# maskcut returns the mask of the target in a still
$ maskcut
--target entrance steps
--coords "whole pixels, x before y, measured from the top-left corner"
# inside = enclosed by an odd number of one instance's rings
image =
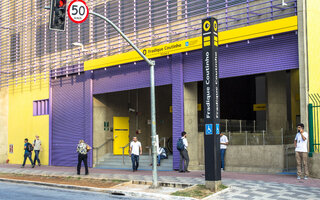
[[[105,169],[126,169],[131,170],[132,168],[132,164],[131,159],[132,158],[127,155],[124,156],[124,164],[122,155],[118,155],[106,154],[104,156],[100,157],[100,158],[97,165],[96,164],[96,168]],[[140,155],[139,158],[139,166],[138,170],[152,170],[152,166],[150,166],[151,162],[151,157],[148,155]],[[171,154],[168,159],[162,159],[161,161],[161,165],[156,168],[160,171],[172,171],[173,169],[173,159]]]

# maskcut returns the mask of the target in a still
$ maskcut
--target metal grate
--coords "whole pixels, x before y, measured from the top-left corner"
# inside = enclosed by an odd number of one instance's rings
[[[133,50],[109,25],[99,19],[90,16],[86,22],[80,25],[74,24],[68,19],[66,25],[66,32],[55,32],[48,29],[49,17],[49,11],[42,8],[50,5],[50,0],[23,0],[17,1],[3,0],[0,10],[0,87],[29,82],[49,78],[51,70],[51,75],[60,74],[66,75],[83,71],[82,63],[86,60],[98,58]],[[286,0],[287,6],[282,6],[282,0],[151,0],[142,1],[138,0],[92,0],[87,2],[89,9],[105,15],[120,27],[139,48],[144,48],[200,36],[201,30],[201,19],[210,16],[215,16],[219,21],[219,30],[223,31],[281,18],[297,15],[297,5],[296,0]],[[77,47],[71,44],[75,42],[83,43],[88,51],[83,52]],[[73,66],[70,71],[68,66]]]

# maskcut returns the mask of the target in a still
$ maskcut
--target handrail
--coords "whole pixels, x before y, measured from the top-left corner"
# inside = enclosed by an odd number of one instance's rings
[[[108,143],[109,142],[115,140],[112,138],[107,140],[105,141],[107,142],[105,142],[99,146],[98,147],[94,147],[91,149],[96,149],[96,163],[98,163],[98,157],[99,153],[98,153],[101,147],[102,147]]]
[[[111,141],[115,140],[112,138],[110,139],[109,139],[101,145],[97,147],[93,147],[93,149],[99,149],[110,141]]]
[[[119,148],[122,148],[122,158],[123,164],[125,164],[124,157],[124,149],[128,147],[130,145],[130,141],[129,143],[122,147]]]

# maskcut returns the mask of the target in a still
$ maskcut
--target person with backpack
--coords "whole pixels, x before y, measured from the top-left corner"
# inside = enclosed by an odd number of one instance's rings
[[[21,168],[25,168],[24,167],[27,159],[28,157],[32,165],[32,168],[36,167],[35,166],[33,162],[31,157],[32,155],[33,148],[32,144],[29,143],[27,138],[25,138],[24,143],[25,143],[24,146],[24,151],[25,149],[24,156],[24,160],[22,165]]]
[[[162,158],[163,159],[167,158],[167,154],[164,148],[163,148],[159,145],[158,151],[157,154],[157,158],[158,162],[157,166],[160,166],[160,162]]]
[[[180,154],[180,164],[179,171],[180,173],[189,172],[191,171],[188,171],[189,157],[187,148],[188,148],[187,134],[184,130],[181,134],[182,137],[180,138],[179,139],[177,143],[177,150],[179,150]]]
[[[38,135],[35,136],[36,138],[33,143],[33,146],[35,154],[34,160],[34,164],[35,166],[37,161],[38,162],[38,166],[41,166],[40,159],[39,160],[39,155],[41,147],[41,140],[40,140]]]

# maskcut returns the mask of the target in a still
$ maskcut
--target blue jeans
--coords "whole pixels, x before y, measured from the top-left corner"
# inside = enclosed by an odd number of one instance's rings
[[[33,166],[34,164],[31,158],[32,154],[31,152],[25,152],[24,156],[24,160],[22,166],[25,166],[25,164],[28,157],[30,161]]]
[[[225,167],[225,161],[224,161],[226,149],[220,149],[221,157],[221,168],[224,169]]]
[[[34,161],[34,163],[35,165],[37,161],[40,166],[39,152],[41,151],[37,150],[34,150],[35,154]]]
[[[163,155],[159,155],[157,157],[159,166],[160,164],[161,159],[164,159],[166,157]]]
[[[139,164],[139,155],[131,154],[132,165],[133,171],[137,171]]]

